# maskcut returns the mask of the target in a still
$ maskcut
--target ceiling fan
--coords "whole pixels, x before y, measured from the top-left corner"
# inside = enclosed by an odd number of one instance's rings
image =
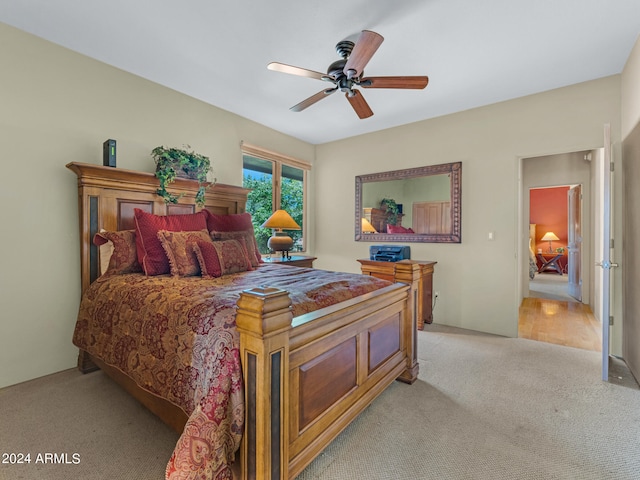
[[[342,58],[332,63],[324,73],[276,62],[269,63],[267,68],[271,70],[325,81],[335,84],[332,88],[324,89],[290,108],[293,112],[299,112],[334,93],[338,90],[342,91],[360,119],[368,118],[373,115],[373,112],[358,89],[353,87],[374,88],[423,89],[428,85],[428,76],[401,76],[363,77],[364,68],[382,43],[384,39],[380,34],[364,29],[355,43],[349,40],[340,41],[336,46],[336,51]]]

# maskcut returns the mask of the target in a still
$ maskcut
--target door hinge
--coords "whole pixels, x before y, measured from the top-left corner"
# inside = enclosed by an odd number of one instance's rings
[[[610,316],[609,319],[609,325],[612,326],[614,325],[614,316]]]
[[[610,249],[614,249],[614,240],[612,237],[610,240]]]
[[[610,162],[610,171],[613,172],[614,172],[614,162]]]

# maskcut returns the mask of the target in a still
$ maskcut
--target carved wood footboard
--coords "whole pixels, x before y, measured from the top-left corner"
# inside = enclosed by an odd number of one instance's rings
[[[411,287],[406,285],[394,285],[341,304],[293,319],[289,307],[290,301],[285,291],[267,288],[254,289],[243,292],[239,301],[236,323],[241,335],[241,347],[247,406],[247,421],[241,451],[242,478],[294,478],[361,412],[396,378],[412,383],[417,378],[417,362],[413,359],[415,323]]]

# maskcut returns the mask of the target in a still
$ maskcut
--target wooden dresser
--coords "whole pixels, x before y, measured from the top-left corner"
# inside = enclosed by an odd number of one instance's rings
[[[418,320],[417,329],[422,330],[425,323],[430,324],[433,320],[433,314],[432,310],[433,300],[433,276],[435,261],[407,260],[403,260],[396,262],[377,261],[365,259],[359,259],[358,261],[361,265],[361,273],[390,281],[394,281],[394,272],[396,263],[410,263],[419,265],[420,269],[420,276],[418,286]]]

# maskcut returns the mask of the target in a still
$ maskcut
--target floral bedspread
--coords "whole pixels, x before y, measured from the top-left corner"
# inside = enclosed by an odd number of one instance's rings
[[[239,335],[235,327],[235,306],[241,290],[263,285],[287,289],[292,299],[294,316],[310,312],[389,285],[386,281],[367,276],[277,265],[262,264],[257,270],[211,279],[195,277],[146,276],[142,274],[125,274],[99,277],[88,289],[82,299],[73,339],[75,345],[126,373],[140,386],[182,408],[189,418],[166,469],[166,479],[231,479],[231,466],[240,443],[244,420],[244,397],[239,348]]]

